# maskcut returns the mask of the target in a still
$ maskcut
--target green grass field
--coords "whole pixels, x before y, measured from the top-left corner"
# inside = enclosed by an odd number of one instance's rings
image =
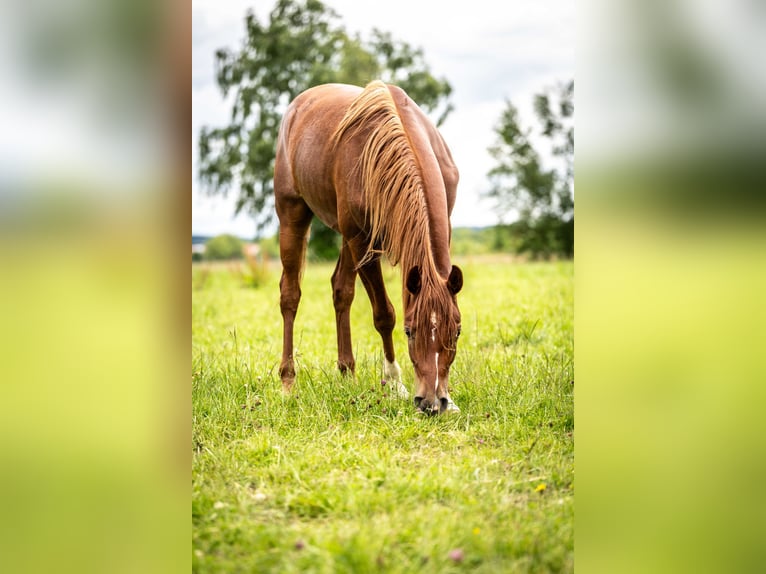
[[[454,261],[464,270],[465,286],[458,299],[462,315],[462,335],[450,376],[451,394],[462,413],[437,417],[416,416],[412,402],[390,397],[381,383],[382,348],[372,324],[370,304],[359,282],[352,312],[352,335],[357,363],[356,378],[342,378],[336,369],[335,324],[329,283],[334,265],[312,264],[306,268],[295,332],[298,373],[294,395],[284,397],[277,372],[281,351],[281,322],[278,287],[280,268],[275,262],[261,287],[248,287],[226,267],[193,267],[193,568],[195,572],[422,572],[572,572],[574,567],[574,463],[573,266],[572,262],[520,263],[502,259],[468,258]],[[411,389],[413,374],[401,325],[401,286],[398,269],[385,268],[387,285],[399,319],[394,338],[405,384]]]

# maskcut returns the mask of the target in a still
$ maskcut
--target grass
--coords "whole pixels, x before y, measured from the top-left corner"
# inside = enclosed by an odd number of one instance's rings
[[[411,402],[390,397],[381,383],[382,345],[372,325],[370,305],[360,284],[352,311],[352,333],[357,363],[356,378],[342,378],[336,371],[334,315],[328,283],[334,266],[313,264],[306,269],[295,334],[298,371],[295,394],[284,397],[277,372],[281,348],[277,263],[259,288],[246,288],[226,268],[193,269],[193,281],[202,286],[193,291],[193,571],[198,572],[487,572],[560,572],[574,569],[573,266],[571,262],[515,263],[474,258],[456,261],[464,270],[465,288],[458,298],[463,320],[462,336],[450,377],[453,398],[462,413],[430,418],[417,417]],[[413,375],[400,322],[394,339],[406,384],[411,387]],[[389,293],[401,318],[399,270],[385,269]],[[195,274],[208,273],[203,282]]]

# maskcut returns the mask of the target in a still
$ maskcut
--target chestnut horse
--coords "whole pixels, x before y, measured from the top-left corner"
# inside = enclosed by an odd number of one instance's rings
[[[381,253],[401,268],[405,333],[416,379],[414,404],[420,412],[431,413],[459,410],[450,397],[448,385],[449,370],[455,356],[461,320],[456,297],[463,284],[462,271],[451,264],[449,249],[451,234],[450,216],[455,200],[458,172],[443,138],[421,109],[400,88],[375,80],[363,88],[333,83],[310,88],[295,98],[283,117],[277,143],[274,181],[275,205],[280,224],[279,237],[283,270],[280,283],[280,303],[283,320],[283,353],[279,372],[285,390],[289,391],[294,383],[293,328],[301,294],[300,282],[310,224],[314,215],[343,236],[342,247],[332,279],[333,301],[335,307],[339,369],[344,373],[355,369],[350,330],[350,311],[358,272],[371,302],[375,327],[382,339],[384,355],[383,375],[401,395],[408,397],[395,356],[392,333],[396,321],[394,308],[386,293],[380,265]]]

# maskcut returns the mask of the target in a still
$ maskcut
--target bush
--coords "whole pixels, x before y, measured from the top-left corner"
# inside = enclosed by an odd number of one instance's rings
[[[310,261],[334,261],[339,257],[342,241],[340,234],[328,227],[316,217],[312,220],[311,231],[308,247],[308,257]]]
[[[219,260],[242,259],[242,255],[243,241],[237,237],[229,234],[223,234],[212,238],[205,243],[205,258],[209,260]]]

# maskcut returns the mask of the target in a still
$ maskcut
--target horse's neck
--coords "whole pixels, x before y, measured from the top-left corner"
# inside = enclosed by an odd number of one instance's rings
[[[422,176],[425,189],[424,193],[429,224],[428,228],[430,236],[429,241],[425,244],[430,245],[431,253],[437,273],[444,279],[448,277],[451,269],[450,254],[450,223],[445,190],[441,172],[438,167],[438,163],[429,146],[425,155],[429,156],[423,161],[422,153],[418,155],[421,162]]]
[[[445,213],[441,216],[432,217],[430,227],[431,239],[430,243],[431,247],[432,255],[436,270],[441,277],[445,279],[448,277],[451,269],[450,252],[450,230],[448,217],[445,209]],[[428,213],[431,219],[432,214]]]

